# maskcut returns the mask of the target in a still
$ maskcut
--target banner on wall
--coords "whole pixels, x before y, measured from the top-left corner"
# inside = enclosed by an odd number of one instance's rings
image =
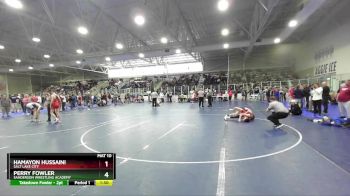
[[[314,57],[315,62],[316,66],[315,65],[314,75],[317,76],[333,73],[336,73],[337,66],[337,62],[333,57],[334,51],[334,46],[331,45],[331,46],[326,47],[319,50],[315,52]]]
[[[319,65],[318,64],[315,68],[314,75],[317,76],[333,73],[336,73],[337,63],[337,61],[334,61],[332,62]]]

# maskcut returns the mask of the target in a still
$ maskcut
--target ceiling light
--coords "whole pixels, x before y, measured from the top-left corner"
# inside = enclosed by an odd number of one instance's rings
[[[14,70],[13,69],[9,69],[9,72],[13,72]]]
[[[109,57],[105,57],[105,60],[109,62],[110,60],[111,62],[111,58]]]
[[[32,40],[33,41],[37,43],[41,41],[40,38],[37,37],[33,37]]]
[[[281,42],[281,39],[279,38],[275,38],[274,41],[275,44],[277,44]]]
[[[44,54],[43,57],[47,59],[50,58],[50,55],[46,54]]]
[[[221,35],[226,36],[229,34],[229,30],[226,28],[225,28],[221,30]]]
[[[142,53],[140,53],[138,54],[139,58],[144,58],[146,56]]]
[[[81,61],[76,61],[76,64],[81,64]]]
[[[83,50],[79,49],[78,50],[77,48],[76,53],[81,54],[83,54]]]
[[[31,66],[29,66],[28,69],[32,70],[34,68]]]
[[[116,43],[116,48],[121,50],[122,49],[124,48],[123,44],[119,43]]]
[[[143,24],[144,26],[145,20],[144,16],[140,15],[136,15],[138,16],[135,16],[134,21],[137,25],[142,26]]]
[[[228,43],[224,43],[223,46],[224,49],[226,49],[230,46],[229,45]]]
[[[176,54],[180,54],[181,52],[181,50],[180,49],[176,49],[175,52]]]
[[[2,45],[0,45],[0,49],[2,50],[6,48]]]
[[[49,67],[54,67],[54,64],[49,64]]]
[[[16,64],[17,63],[20,63],[21,61],[21,59],[15,59]]]
[[[78,32],[83,35],[87,35],[88,33],[88,29],[86,27],[82,26],[81,26],[79,27],[78,28]]]
[[[288,24],[289,27],[294,27],[298,25],[298,21],[296,20],[291,20]]]
[[[168,41],[169,40],[165,37],[163,37],[160,39],[161,43],[166,44]]]
[[[219,0],[217,6],[219,11],[223,11],[222,12],[227,10],[229,6],[229,4],[227,0]]]
[[[17,0],[5,0],[5,3],[9,6],[16,9],[22,9],[23,7],[23,5],[21,1]]]

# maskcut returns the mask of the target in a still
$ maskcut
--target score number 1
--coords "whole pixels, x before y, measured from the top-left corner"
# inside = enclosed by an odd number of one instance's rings
[[[108,172],[107,172],[103,175],[107,178],[109,177],[109,176]],[[108,167],[108,161],[105,161],[105,165],[107,169]]]

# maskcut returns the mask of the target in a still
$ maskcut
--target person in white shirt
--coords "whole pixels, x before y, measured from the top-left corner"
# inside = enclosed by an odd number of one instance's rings
[[[204,107],[203,102],[204,104],[204,92],[201,88],[198,92],[199,106],[200,107]]]
[[[60,97],[62,101],[62,106],[61,104],[62,110],[63,111],[65,111],[66,102],[67,100],[66,101],[66,96],[63,94],[61,94]]]
[[[156,107],[157,105],[157,101],[158,93],[155,91],[154,90],[151,94],[152,102],[152,107]]]
[[[164,103],[164,93],[162,92],[160,92],[159,97],[160,95],[161,102]]]
[[[41,94],[37,96],[37,103],[42,104],[42,99]]]
[[[125,93],[121,93],[120,96],[120,100],[123,105],[125,103],[125,99],[126,97]]]
[[[319,86],[320,85],[316,83],[316,84],[313,85],[314,88],[313,89],[311,92],[312,99],[313,105],[313,111],[315,116],[316,114],[317,112],[320,116],[322,111],[321,109],[322,103],[322,98],[323,88]]]
[[[270,102],[268,108],[266,109],[267,113],[269,111],[273,111],[271,115],[267,117],[267,119],[274,123],[274,127],[276,128],[280,128],[284,125],[279,122],[279,119],[283,119],[289,116],[289,111],[282,103],[277,101],[275,97],[271,97],[270,100]]]
[[[41,106],[39,103],[35,102],[31,102],[27,104],[26,107],[29,111],[30,109],[31,117],[31,121],[32,121],[36,120],[34,121],[39,122],[39,118]]]

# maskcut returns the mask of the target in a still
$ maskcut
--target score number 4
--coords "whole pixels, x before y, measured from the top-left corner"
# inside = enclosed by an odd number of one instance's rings
[[[109,173],[107,172],[103,175],[107,178],[109,178]],[[105,161],[105,165],[107,169],[108,167],[108,163],[109,165],[108,161]]]

